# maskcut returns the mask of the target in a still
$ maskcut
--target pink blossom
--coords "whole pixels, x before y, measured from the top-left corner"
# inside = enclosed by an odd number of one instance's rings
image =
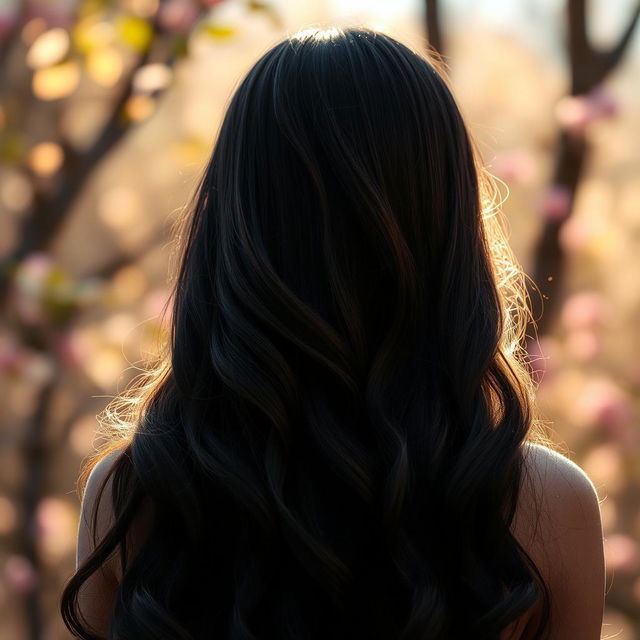
[[[582,135],[589,125],[598,120],[612,118],[618,113],[618,103],[603,86],[598,86],[585,95],[563,97],[556,105],[556,117],[561,127],[574,135]]]
[[[160,5],[158,16],[158,21],[161,26],[168,31],[174,33],[187,33],[195,23],[200,13],[200,8],[191,0],[168,0]]]
[[[54,560],[62,557],[73,547],[76,527],[76,520],[73,507],[65,500],[51,496],[41,499],[37,507],[33,523],[34,531],[38,539],[43,557]]]
[[[569,253],[577,253],[584,249],[593,236],[594,231],[587,221],[580,217],[572,216],[561,226],[559,233],[559,241],[562,247]]]
[[[10,12],[3,8],[0,13],[0,40],[6,37],[10,33],[16,22],[16,12],[14,11]]]
[[[579,360],[584,361],[591,360],[598,355],[601,349],[601,339],[590,329],[577,329],[570,332],[567,338],[567,347],[571,354]]]
[[[558,122],[563,129],[575,134],[581,134],[586,128],[591,120],[591,115],[589,105],[583,96],[565,96],[559,100],[556,106],[555,112]]]
[[[630,427],[630,421],[632,417],[632,408],[630,400],[625,392],[609,378],[599,377],[591,380],[585,385],[577,400],[575,412],[578,418],[585,426],[594,427],[599,427],[614,439],[630,445],[634,443],[634,434]]]
[[[63,335],[60,339],[58,346],[58,352],[63,356],[63,362],[70,366],[83,365],[91,358],[96,355],[97,345],[95,336],[90,332],[85,331],[76,327]]]
[[[491,169],[494,175],[504,180],[515,184],[520,183],[529,183],[533,179],[535,172],[535,161],[530,152],[524,149],[514,149],[497,155],[491,165]]]
[[[559,222],[567,218],[571,210],[572,198],[572,194],[568,187],[561,185],[553,185],[546,190],[543,195],[540,207],[541,212],[545,219],[554,222]]]
[[[592,120],[603,118],[611,118],[618,114],[618,103],[608,91],[602,86],[598,86],[586,95],[586,99]]]
[[[564,325],[570,329],[591,329],[597,326],[602,326],[608,318],[609,312],[606,303],[603,298],[598,292],[592,291],[584,291],[575,294],[568,298],[562,309],[561,318]]]
[[[621,534],[611,534],[604,539],[604,545],[607,570],[633,574],[640,566],[640,554],[637,542],[627,535]]]
[[[3,570],[3,576],[9,588],[20,595],[25,595],[31,592],[37,586],[38,580],[38,575],[31,561],[25,556],[21,554],[12,554],[6,559]]]

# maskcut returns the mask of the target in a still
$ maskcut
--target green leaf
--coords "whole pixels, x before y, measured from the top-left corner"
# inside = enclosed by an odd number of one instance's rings
[[[179,58],[184,57],[188,54],[188,37],[185,35],[177,35],[174,41],[173,49],[175,56]]]
[[[10,164],[16,164],[23,156],[26,149],[26,144],[25,135],[19,131],[10,129],[0,132],[0,160],[5,163]]]

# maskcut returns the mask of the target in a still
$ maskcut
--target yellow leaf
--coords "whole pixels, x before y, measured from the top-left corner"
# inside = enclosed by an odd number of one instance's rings
[[[202,26],[201,28],[204,33],[212,38],[217,39],[225,39],[233,36],[236,32],[235,28],[231,26],[218,25],[209,23]]]
[[[118,17],[116,25],[117,32],[122,41],[129,46],[134,49],[141,52],[147,49],[153,37],[153,31],[150,23],[146,20],[133,16],[122,15]]]

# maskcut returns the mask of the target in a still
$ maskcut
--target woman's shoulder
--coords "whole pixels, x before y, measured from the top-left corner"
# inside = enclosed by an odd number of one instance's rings
[[[85,535],[80,535],[78,541],[77,564],[93,550],[96,541],[102,540],[115,522],[115,516],[112,499],[112,494],[114,479],[114,467],[122,456],[126,455],[126,445],[121,445],[101,456],[92,466],[82,493],[82,513],[90,514],[89,517],[81,518],[80,532],[86,529]],[[127,564],[132,560],[149,534],[153,525],[153,506],[151,501],[145,496],[127,532]],[[104,567],[119,583],[122,579],[122,571],[119,554],[113,554]],[[98,511],[94,530],[90,523],[94,511]]]
[[[512,526],[513,534],[538,567],[550,590],[552,610],[552,638],[571,637],[592,640],[600,639],[605,593],[605,570],[602,528],[598,493],[591,479],[581,467],[564,455],[544,445],[527,442],[523,447],[523,476],[518,506]]]
[[[528,441],[523,444],[523,455],[525,463],[525,470],[534,474],[540,479],[552,484],[557,490],[569,486],[574,490],[591,495],[596,493],[594,485],[585,471],[577,464],[566,456],[546,445]]]
[[[515,529],[521,534],[535,536],[536,532],[532,530],[531,524],[537,525],[537,533],[541,536],[550,536],[555,539],[566,529],[575,532],[601,527],[598,492],[588,475],[580,466],[566,456],[544,445],[527,441],[523,446],[523,472],[520,496],[514,524]]]

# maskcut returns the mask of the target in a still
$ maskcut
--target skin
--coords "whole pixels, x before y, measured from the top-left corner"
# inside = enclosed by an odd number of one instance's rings
[[[94,633],[106,637],[109,624],[110,613],[113,609],[115,592],[118,582],[111,565],[105,563],[99,571],[94,572],[84,584],[79,594],[79,609]],[[101,460],[93,469],[86,484],[81,506],[76,553],[76,569],[88,557],[94,548],[91,524],[98,490],[114,461],[117,454],[113,452]],[[104,498],[100,501],[96,529],[96,539],[101,540],[113,520],[112,512],[107,508],[108,502]],[[110,495],[111,480],[103,492],[103,497]]]
[[[552,605],[551,631],[546,640],[565,640],[569,638],[584,640],[600,640],[605,594],[605,567],[601,519],[597,491],[589,478],[581,468],[564,456],[541,445],[525,444],[525,473],[520,502],[512,527],[512,532],[537,565],[550,588]],[[106,639],[117,586],[122,577],[116,554],[113,560],[94,573],[81,590],[79,601],[80,610],[96,633]],[[90,474],[83,497],[77,545],[76,564],[81,564],[93,548],[89,523],[96,497],[96,492],[119,452],[115,451],[100,461]],[[533,609],[503,632],[501,640],[531,640],[538,610]],[[129,558],[133,557],[148,533],[151,520],[151,509],[147,503],[135,521],[130,533]],[[97,536],[99,541],[114,520],[107,499],[100,502]],[[110,496],[110,480],[103,495]],[[541,512],[540,519],[536,518],[538,507]]]
[[[600,640],[606,587],[603,536],[598,494],[589,477],[578,465],[559,453],[538,444],[526,444],[525,449],[525,468],[528,472],[523,483],[519,506],[511,528],[514,535],[539,568],[550,589],[551,597],[551,624],[549,640],[561,640],[571,638],[586,640]],[[526,630],[521,640],[530,640],[538,610],[531,611],[518,627]],[[510,637],[505,633],[504,640]]]
[[[108,637],[109,622],[114,605],[117,586],[123,578],[118,555],[113,554],[105,564],[86,581],[79,593],[79,607],[87,622],[96,634],[104,638]],[[86,484],[81,506],[76,551],[76,569],[90,554],[94,548],[91,524],[99,489],[121,451],[116,450],[104,457],[92,470]],[[151,503],[147,501],[134,519],[132,526],[128,533],[127,556],[127,564],[131,561],[146,538],[152,521]],[[98,543],[114,523],[114,516],[109,499],[111,495],[112,485],[111,476],[104,490],[99,505],[96,536]]]

